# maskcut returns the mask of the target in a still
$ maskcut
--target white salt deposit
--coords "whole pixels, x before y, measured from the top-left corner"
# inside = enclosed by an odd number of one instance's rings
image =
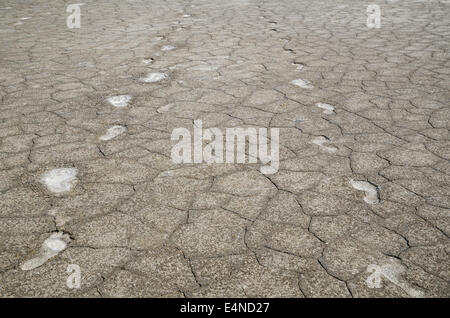
[[[122,126],[118,125],[113,125],[115,126],[110,127],[105,134],[100,137],[99,139],[103,141],[107,141],[110,140],[123,133],[126,132],[126,128]]]
[[[157,110],[158,113],[164,113],[169,111],[176,105],[171,103],[172,104],[169,104],[159,107]]]
[[[115,107],[126,107],[131,99],[131,96],[127,95],[119,95],[117,96],[113,96],[108,98],[107,101]]]
[[[45,184],[49,191],[56,193],[60,193],[64,192],[69,191],[77,180],[76,176],[77,172],[77,168],[58,168],[49,171],[42,175],[41,182]]]
[[[383,288],[382,279],[383,277],[387,280],[398,286],[410,296],[413,297],[424,297],[425,295],[424,291],[414,287],[406,280],[403,276],[406,271],[406,267],[397,261],[392,260],[390,263],[387,263],[380,266],[375,264],[370,264],[367,268],[367,272],[372,273],[366,278],[366,283],[369,288]]]
[[[155,72],[157,73],[151,73],[147,75],[148,76],[140,80],[146,83],[151,83],[160,81],[167,78],[169,76],[165,75],[167,74],[161,73]]]
[[[299,71],[301,71],[304,67],[304,65],[302,64],[296,63],[294,63],[292,64],[297,66],[296,70]]]
[[[352,179],[351,178],[350,182],[353,188],[358,189],[356,190],[364,191],[366,195],[365,194],[364,201],[367,203],[371,204],[375,204],[379,203],[378,188],[374,185],[366,181],[356,181]]]
[[[332,153],[337,151],[338,150],[336,147],[332,146],[325,146],[324,143],[328,143],[329,141],[328,139],[323,136],[318,136],[312,140],[312,143],[317,145],[319,146],[326,151]]]
[[[326,114],[333,114],[334,112],[335,107],[332,105],[324,103],[317,103],[316,106],[322,109],[324,109],[323,113]]]
[[[294,79],[291,83],[302,88],[309,89],[315,88],[314,87],[309,80],[297,79],[295,81]]]
[[[169,51],[175,49],[175,47],[171,45],[166,45],[162,47],[161,50],[164,51]]]

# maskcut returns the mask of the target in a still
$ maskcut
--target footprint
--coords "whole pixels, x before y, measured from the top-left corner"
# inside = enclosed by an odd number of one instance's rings
[[[146,76],[148,77],[142,78],[141,77],[141,81],[147,83],[151,83],[160,81],[169,77],[165,74],[163,73],[159,73],[157,72],[155,73],[151,73]]]
[[[175,47],[170,45],[166,45],[162,47],[161,50],[164,51],[169,51],[175,49]]]
[[[297,66],[296,70],[299,71],[301,71],[304,67],[304,65],[300,63],[292,63],[292,64]]]
[[[366,280],[366,285],[370,288],[382,288],[382,279],[383,277],[387,280],[398,286],[410,296],[413,297],[424,297],[425,295],[424,291],[416,288],[411,285],[403,276],[406,271],[406,267],[397,261],[391,260],[390,263],[387,263],[380,266],[375,264],[370,264],[367,268],[367,272],[371,273]]]
[[[169,104],[159,107],[157,110],[158,113],[163,113],[168,112],[175,106],[172,102],[171,104]]]
[[[294,79],[291,83],[298,86],[302,88],[309,89],[315,88],[314,87],[309,80],[297,79],[295,81]]]
[[[149,59],[146,58],[141,61],[145,64],[150,64],[154,61],[153,58],[147,58]]]
[[[106,131],[108,132],[102,136],[98,138],[103,141],[107,141],[110,140],[123,133],[126,132],[126,127],[118,125],[115,125],[111,127]]]
[[[40,250],[40,254],[38,256],[27,261],[21,265],[21,269],[25,271],[31,270],[36,268],[42,265],[46,262],[51,258],[57,255],[67,247],[67,242],[71,241],[68,235],[61,232],[52,233],[51,236],[44,241]]]
[[[328,152],[333,153],[337,151],[339,149],[333,146],[325,146],[322,144],[330,142],[329,139],[324,136],[318,136],[312,140],[312,143],[317,145]]]
[[[131,96],[127,95],[120,95],[116,96],[110,97],[106,100],[115,107],[117,107],[119,108],[128,106],[129,101],[131,100]]]
[[[364,198],[364,202],[371,204],[376,204],[380,202],[379,195],[378,187],[366,181],[356,181],[352,179],[351,178],[350,182],[353,187],[354,188],[361,191],[364,191],[366,194]]]
[[[184,18],[190,17],[192,15],[186,14],[184,14],[183,17]]]
[[[41,182],[45,184],[48,190],[55,193],[60,193],[70,191],[73,186],[77,180],[76,176],[77,172],[77,168],[58,168],[49,171],[42,175]]]
[[[335,107],[332,105],[324,103],[316,103],[316,106],[322,109],[324,109],[323,113],[326,114],[333,114],[334,112]]]

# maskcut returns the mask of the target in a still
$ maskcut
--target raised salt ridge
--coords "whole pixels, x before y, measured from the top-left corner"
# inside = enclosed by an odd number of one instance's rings
[[[62,251],[66,249],[67,243],[70,239],[68,235],[61,232],[52,233],[51,236],[44,241],[41,247],[39,255],[25,262],[21,265],[21,269],[25,271],[31,270],[36,268],[42,265],[46,262],[51,258],[57,255]]]

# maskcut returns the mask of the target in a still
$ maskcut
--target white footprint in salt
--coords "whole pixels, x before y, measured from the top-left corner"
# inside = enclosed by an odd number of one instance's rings
[[[409,296],[414,297],[424,297],[425,295],[424,291],[416,288],[411,285],[403,276],[406,271],[405,266],[401,264],[397,261],[392,261],[389,263],[387,263],[380,266],[375,264],[370,264],[367,268],[367,272],[371,273],[366,280],[366,285],[370,288],[382,288],[382,277],[391,282],[399,287],[406,292]]]
[[[171,45],[166,45],[162,47],[161,50],[164,51],[169,51],[175,49],[175,47]]]
[[[112,105],[119,108],[128,106],[129,101],[130,103],[131,97],[132,96],[126,95],[120,95],[116,96],[113,96],[108,98],[107,101]]]
[[[143,59],[142,62],[145,64],[151,64],[153,61],[153,59],[151,58],[147,59]]]
[[[49,171],[42,175],[41,182],[45,184],[48,190],[55,193],[60,193],[70,191],[73,186],[77,180],[76,176],[77,174],[77,168],[58,168]]]
[[[191,16],[188,14],[184,14],[183,17],[186,18]]]
[[[142,78],[141,77],[141,81],[147,83],[151,83],[160,81],[164,79],[168,78],[168,75],[164,74],[165,73],[161,73],[155,72],[157,73],[151,73],[146,76],[148,77]]]
[[[118,125],[114,125],[107,130],[106,134],[105,134],[98,138],[103,141],[107,141],[112,139],[125,132],[126,132],[126,127]]]
[[[324,103],[316,103],[316,106],[322,109],[324,109],[323,113],[329,115],[334,113],[334,111],[335,107],[332,105]]]
[[[293,80],[291,83],[302,88],[309,89],[313,89],[314,87],[311,83],[310,81],[301,79],[295,79],[297,80]]]
[[[168,104],[163,106],[162,106],[157,109],[157,112],[160,113],[165,113],[170,111],[175,105],[173,104]]]
[[[379,198],[378,187],[366,181],[356,181],[352,179],[351,178],[350,182],[353,188],[358,189],[356,190],[364,191],[365,193],[364,201],[367,203],[371,204],[375,204],[379,203],[380,199]]]
[[[65,250],[70,239],[68,235],[61,232],[57,232],[52,234],[49,238],[45,240],[41,247],[39,255],[25,262],[21,265],[21,269],[25,271],[31,270],[36,268],[42,265],[46,262],[51,258],[57,255],[62,251]]]
[[[333,153],[337,151],[338,150],[336,147],[332,146],[325,146],[324,143],[328,143],[329,141],[328,139],[323,136],[318,136],[312,140],[312,143],[317,145],[328,152]]]
[[[304,67],[304,65],[299,63],[294,63],[292,64],[297,66],[296,70],[299,71],[301,71]]]

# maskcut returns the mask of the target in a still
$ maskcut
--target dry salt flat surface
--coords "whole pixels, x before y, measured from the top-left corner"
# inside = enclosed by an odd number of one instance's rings
[[[86,0],[81,8],[81,29],[66,28],[66,4],[61,1],[2,0],[0,11],[0,296],[4,297],[357,297],[450,297],[449,222],[450,197],[449,84],[450,5],[444,1],[381,1],[381,28],[367,28],[366,4],[348,0],[293,1],[289,0],[229,0],[152,1]],[[203,120],[203,128],[251,127],[280,128],[280,165],[277,174],[263,175],[258,164],[173,164],[170,158],[172,129],[179,127],[192,129],[194,120]],[[67,285],[68,269],[76,265],[81,269],[81,287],[72,289]]]

